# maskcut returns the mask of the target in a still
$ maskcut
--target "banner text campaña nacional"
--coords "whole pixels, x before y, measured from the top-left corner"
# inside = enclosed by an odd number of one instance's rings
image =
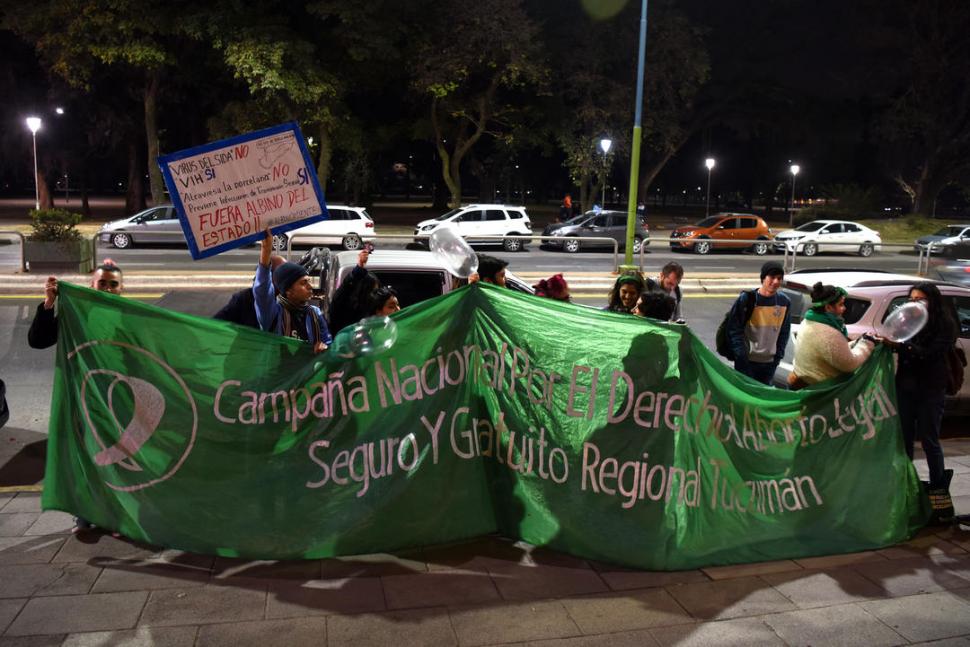
[[[721,363],[685,326],[659,324],[478,284],[406,309],[397,315],[398,341],[384,356],[347,360],[330,353],[314,356],[299,342],[217,321],[183,315],[64,283],[59,306],[60,331],[43,506],[70,511],[135,539],[198,552],[264,558],[306,558],[378,552],[448,542],[494,532],[590,558],[649,569],[675,569],[871,549],[905,540],[929,514],[914,469],[902,450],[894,394],[891,354],[880,350],[855,376],[795,393],[757,385]]]

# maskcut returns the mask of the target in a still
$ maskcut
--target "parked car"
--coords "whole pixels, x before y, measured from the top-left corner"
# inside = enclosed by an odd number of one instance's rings
[[[804,224],[794,229],[780,232],[774,238],[773,246],[776,251],[782,251],[786,249],[809,256],[815,256],[819,251],[832,252],[857,253],[861,256],[868,257],[874,252],[881,249],[881,236],[876,230],[854,222],[831,220],[816,220]]]
[[[494,239],[483,239],[482,236],[532,236],[532,225],[524,207],[496,204],[474,204],[454,209],[441,216],[418,223],[414,232],[414,242],[426,246],[428,238],[433,231],[443,226],[455,227],[460,235],[469,243],[486,244],[501,244],[506,251],[513,252],[519,250],[531,240],[507,238],[501,241]]]
[[[105,223],[99,230],[98,239],[101,243],[110,244],[119,249],[129,248],[136,244],[155,243],[186,244],[184,234],[174,206],[169,204],[149,208],[126,218]]]
[[[294,239],[292,246],[339,245],[346,250],[359,250],[365,241],[373,240],[376,235],[374,222],[364,208],[341,205],[327,205],[329,219],[313,223],[309,225],[280,234],[274,235],[274,248],[278,250],[287,249],[289,239]]]
[[[876,271],[829,269],[806,269],[787,274],[780,289],[792,301],[792,337],[786,349],[786,353],[774,376],[775,385],[784,385],[791,370],[799,327],[812,302],[810,296],[812,285],[817,282],[844,288],[847,292],[844,319],[850,339],[855,339],[865,333],[880,334],[880,325],[894,309],[907,302],[910,288],[915,284],[926,279],[913,276]],[[945,300],[952,305],[958,318],[960,331],[959,344],[970,356],[970,288],[950,283],[938,282],[938,286]],[[970,375],[966,375],[963,388],[956,396],[947,398],[947,412],[970,414]]]
[[[929,245],[933,245],[931,253],[941,254],[946,256],[953,255],[957,246],[965,246],[970,244],[970,224],[964,225],[949,225],[942,228],[933,234],[921,237],[915,241],[913,250],[917,252],[926,251]]]
[[[959,259],[952,259],[945,262],[933,265],[934,272],[938,278],[942,281],[953,283],[970,287],[970,252],[968,255]]]
[[[610,242],[587,240],[591,238],[609,238],[617,241],[620,250],[625,249],[626,241],[628,213],[619,211],[588,211],[565,222],[549,224],[543,231],[543,236],[557,236],[559,240],[543,241],[544,245],[565,250],[572,253],[577,252],[580,248],[595,247],[613,247]],[[649,229],[643,217],[638,216],[634,232],[633,253],[639,253],[642,244],[649,244]]]
[[[449,273],[444,264],[435,254],[425,251],[379,249],[368,258],[367,270],[376,275],[383,285],[393,286],[397,293],[400,305],[404,307],[447,293],[468,282],[464,279],[456,279]],[[340,252],[333,254],[325,254],[322,264],[319,295],[321,306],[328,309],[328,295],[333,295],[357,264],[359,255],[355,252]],[[506,282],[508,288],[528,294],[534,294],[534,289],[511,271],[506,270]]]
[[[671,232],[670,248],[675,251],[684,250],[706,255],[716,247],[720,249],[731,248],[746,248],[759,255],[764,255],[769,251],[772,232],[763,219],[752,214],[736,213],[721,213],[706,218],[695,225],[680,227]]]

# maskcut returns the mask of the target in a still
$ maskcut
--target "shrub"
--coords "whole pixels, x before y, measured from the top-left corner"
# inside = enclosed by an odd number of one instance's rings
[[[62,209],[46,209],[42,210],[31,210],[30,214],[32,221],[32,232],[29,236],[29,240],[38,241],[57,242],[76,241],[81,239],[81,233],[75,227],[81,222],[81,215]]]

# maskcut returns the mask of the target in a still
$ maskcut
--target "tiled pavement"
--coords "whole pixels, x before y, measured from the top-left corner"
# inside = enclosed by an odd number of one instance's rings
[[[41,512],[37,493],[0,494],[0,646],[63,646],[320,645],[584,645],[918,645],[970,645],[970,529],[930,528],[906,544],[870,552],[666,573],[630,571],[492,537],[457,545],[427,548],[397,555],[377,555],[299,562],[253,562],[159,550],[100,534],[83,541],[69,534],[70,517],[58,512]],[[945,442],[948,466],[957,472],[951,489],[958,511],[970,512],[970,439]]]

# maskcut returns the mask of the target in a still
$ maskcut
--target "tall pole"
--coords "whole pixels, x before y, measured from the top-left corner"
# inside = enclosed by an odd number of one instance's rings
[[[35,210],[39,210],[40,206],[39,199],[38,162],[37,159],[36,132],[41,128],[42,120],[38,117],[31,116],[26,119],[26,124],[28,128],[32,133],[33,147],[34,175],[35,191]]]
[[[706,202],[705,217],[709,216],[710,197],[711,179],[711,174],[716,162],[714,158],[707,158],[705,161],[705,165],[708,171],[707,186],[707,193]]]
[[[796,164],[792,164],[790,167],[790,171],[792,176],[791,189],[791,197],[789,209],[789,227],[793,227],[794,209],[795,185],[796,177],[800,170],[800,166]]]
[[[632,140],[630,182],[628,194],[628,214],[624,263],[621,269],[633,270],[638,268],[633,265],[633,245],[636,222],[636,213],[639,171],[644,74],[645,55],[647,31],[647,0],[642,0],[639,36],[638,61],[635,118]]]

